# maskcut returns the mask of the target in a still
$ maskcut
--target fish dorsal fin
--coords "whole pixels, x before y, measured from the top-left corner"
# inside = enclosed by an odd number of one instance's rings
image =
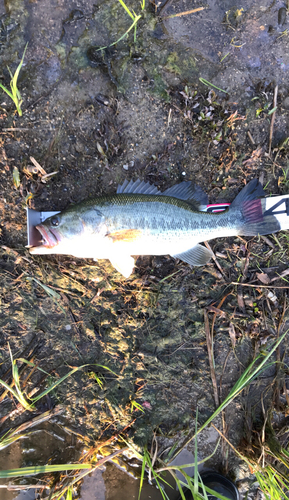
[[[265,196],[265,194],[262,186],[258,180],[259,179],[253,179],[245,186],[237,196],[232,203],[230,207],[231,208],[242,205],[245,201],[252,201],[261,197]]]
[[[197,207],[200,205],[208,205],[208,196],[200,187],[189,181],[185,181],[181,183],[173,186],[162,193],[162,195],[171,196],[188,202]]]
[[[126,193],[135,194],[160,195],[175,197],[176,198],[187,201],[193,205],[197,208],[201,205],[208,205],[208,197],[200,187],[189,181],[190,182],[185,181],[179,184],[173,186],[169,188],[163,192],[160,192],[157,187],[147,182],[142,181],[139,179],[135,181],[125,180],[123,184],[118,186],[117,190],[117,194],[122,194]]]
[[[174,258],[178,258],[189,264],[193,266],[200,266],[204,265],[209,261],[212,256],[212,252],[205,247],[201,245],[198,244],[186,251],[181,253],[172,255]]]
[[[135,194],[158,195],[162,194],[158,189],[156,186],[152,185],[148,182],[141,181],[139,178],[138,180],[134,181],[130,180],[132,181],[125,180],[123,184],[118,186],[117,190],[117,194],[122,194],[126,193]]]

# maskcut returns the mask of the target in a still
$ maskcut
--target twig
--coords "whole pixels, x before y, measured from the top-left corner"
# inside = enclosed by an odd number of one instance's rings
[[[199,7],[194,9],[186,11],[185,11],[175,14],[162,18],[164,19],[168,19],[172,18],[179,17],[186,15],[187,15],[201,11],[205,9],[205,7]]]
[[[3,128],[2,131],[12,131],[10,132],[14,131],[12,132],[17,131],[19,132],[24,131],[30,131],[33,129],[29,128],[20,128],[16,127],[18,128]]]
[[[219,303],[215,311],[212,308],[211,311],[215,313],[213,317],[211,329],[211,338],[213,339],[214,326],[217,315],[217,314],[221,314],[217,311],[220,311],[220,308],[222,307],[223,303],[227,297],[232,293],[230,291],[227,295],[223,296],[223,297]],[[223,312],[225,311],[221,311],[225,316],[227,315]]]
[[[263,235],[261,235],[260,238],[269,246],[275,250],[276,247],[275,246],[270,240],[270,239]]]
[[[250,132],[251,131],[247,131],[248,136],[253,146],[254,145],[256,144]]]
[[[216,265],[224,278],[225,275],[224,272],[215,255],[211,247],[207,241],[204,241],[204,243],[208,250],[210,250],[212,253],[212,257]]]
[[[42,489],[40,488],[50,489],[50,487],[46,485],[40,483],[35,485],[31,484],[19,485],[20,484],[13,485],[9,483],[8,484],[0,485],[0,488],[3,489],[7,489],[7,491],[18,491],[32,489]]]
[[[266,288],[283,289],[289,289],[289,286],[279,286],[267,285],[263,285],[255,284],[257,285],[245,283],[232,282],[228,285],[235,285],[246,286],[256,288]]]
[[[276,109],[275,109],[272,114],[271,121],[269,139],[269,149],[268,153],[270,157],[271,154],[271,148],[272,144],[273,130],[275,118]],[[276,108],[277,104],[278,85],[277,84],[274,91],[273,108]]]
[[[280,396],[280,379],[279,381],[280,363],[281,359],[280,352],[280,346],[278,346],[276,350],[276,387],[275,391],[276,397],[275,395],[276,408],[278,412],[279,410]],[[279,339],[280,335],[281,328],[283,327],[284,322],[284,318],[286,310],[286,294],[285,294],[282,314],[280,320],[278,324],[277,333],[277,340]]]
[[[213,356],[213,351],[212,340],[209,323],[208,315],[206,311],[204,309],[204,317],[205,329],[207,345],[208,355],[210,368],[212,383],[213,384],[214,396],[216,408],[218,408],[219,404],[219,401],[217,383],[216,376],[215,372]]]
[[[234,451],[240,458],[246,462],[250,469],[250,472],[253,473],[252,465],[250,463],[243,455],[239,452],[238,451],[232,444],[224,435],[212,422],[211,425],[222,437],[231,447]]]
[[[243,296],[242,288],[239,285],[237,288],[237,300],[239,309],[241,310],[244,315],[246,312],[245,304]]]

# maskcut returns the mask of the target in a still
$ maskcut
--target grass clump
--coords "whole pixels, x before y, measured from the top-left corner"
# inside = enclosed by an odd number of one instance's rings
[[[65,375],[50,385],[47,389],[42,392],[37,396],[33,398],[27,397],[24,391],[21,387],[20,382],[19,373],[17,365],[17,359],[14,359],[9,345],[9,351],[11,360],[12,368],[12,377],[13,381],[11,385],[0,379],[0,383],[6,390],[6,392],[11,394],[25,410],[32,411],[35,409],[35,403],[52,391],[69,377],[78,371],[88,366],[92,366],[90,364],[86,364],[72,369]],[[36,368],[35,364],[23,358],[19,358],[19,362],[20,361],[27,364],[33,368]],[[96,366],[103,368],[118,377],[111,369],[107,367],[102,365],[96,364]],[[40,368],[38,366],[37,369],[44,373],[48,376],[49,374]],[[96,381],[100,380],[97,376]],[[102,388],[102,381],[100,385]]]
[[[137,15],[134,10],[130,10],[123,0],[118,0],[119,2],[132,20],[133,22],[123,35],[114,42],[106,46],[101,47],[97,50],[102,50],[115,45],[125,38],[132,29],[134,29],[134,42],[135,44],[136,40],[137,25],[142,16],[142,13]],[[145,8],[145,0],[141,0],[141,12],[143,12]]]
[[[148,470],[149,478],[154,479],[161,493],[164,500],[168,499],[167,494],[162,487],[161,483],[168,484],[164,479],[161,473],[168,471],[173,477],[180,492],[182,500],[185,500],[184,487],[191,491],[194,500],[206,500],[213,494],[218,498],[224,500],[224,497],[218,493],[212,491],[204,485],[198,471],[198,466],[202,462],[197,462],[197,437],[241,392],[267,368],[273,364],[269,359],[276,350],[282,341],[288,333],[287,329],[273,345],[254,359],[238,380],[226,398],[204,424],[197,428],[198,412],[196,415],[196,420],[195,431],[192,437],[188,438],[182,446],[175,452],[169,453],[166,461],[160,460],[152,449],[150,454],[145,447],[143,455],[139,455],[140,460],[142,460],[142,468],[140,486],[140,492],[142,487],[144,478],[145,471]],[[213,426],[228,443],[237,455],[248,465],[250,472],[254,474],[258,483],[259,487],[263,493],[266,500],[274,500],[289,499],[287,492],[289,489],[289,452],[285,449],[277,446],[278,452],[274,451],[268,444],[265,448],[267,459],[261,465],[260,460],[249,458],[245,456],[237,450],[231,444],[216,427],[212,424]],[[171,463],[176,457],[193,439],[195,443],[195,463],[179,466],[171,465]],[[190,478],[184,470],[189,467],[194,467],[194,476]],[[180,480],[176,474],[177,471],[183,475],[185,482]],[[203,463],[214,455],[219,444],[219,440],[213,454],[202,461]]]
[[[21,95],[18,89],[17,84],[18,79],[21,68],[22,67],[28,43],[27,43],[24,50],[22,58],[14,74],[14,76],[11,72],[9,66],[8,68],[9,74],[10,72],[11,79],[10,83],[11,91],[6,88],[5,86],[0,83],[0,88],[11,98],[14,103],[19,116],[22,116],[22,113],[21,106],[23,102]]]

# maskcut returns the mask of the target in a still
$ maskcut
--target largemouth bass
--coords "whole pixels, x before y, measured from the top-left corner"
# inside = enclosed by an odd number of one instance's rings
[[[219,213],[207,213],[200,210],[200,206],[209,203],[206,194],[191,182],[183,182],[161,193],[155,186],[139,181],[133,182],[125,181],[117,190],[116,194],[92,199],[72,206],[60,213],[49,218],[43,223],[36,226],[42,237],[42,245],[29,248],[31,254],[67,254],[82,258],[109,259],[112,265],[127,278],[132,273],[134,266],[134,255],[170,255],[194,266],[205,265],[210,259],[213,253],[198,243],[215,238],[242,235],[247,236],[264,235],[276,232],[281,229],[278,219],[272,214],[266,215],[266,204],[262,185],[255,179],[248,183],[241,191],[227,210]]]

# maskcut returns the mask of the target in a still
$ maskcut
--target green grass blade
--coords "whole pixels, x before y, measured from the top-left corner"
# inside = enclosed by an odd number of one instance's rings
[[[43,373],[49,376],[50,374],[41,368],[39,367],[34,363],[25,359],[26,358],[17,358],[17,360],[23,362],[21,363],[26,363],[27,365],[32,367],[35,368],[36,368]]]
[[[82,365],[82,366],[74,368],[65,375],[59,379],[57,380],[38,396],[32,399],[33,402],[36,402],[46,395],[54,389],[70,376],[74,374],[76,372],[89,365]]]
[[[207,86],[215,88],[218,90],[228,94],[228,92],[216,86],[210,82],[203,78],[199,78],[200,82]]]
[[[176,484],[181,495],[182,500],[186,500],[185,495],[183,491],[182,484],[181,486],[181,481],[179,479],[176,475],[174,475],[176,483]]]
[[[1,87],[3,91],[7,94],[8,94],[9,97],[13,100],[14,100],[13,97],[12,93],[3,85],[0,83],[0,89]]]
[[[120,3],[125,10],[128,14],[134,21],[135,17],[124,2],[123,0],[119,0]]]
[[[115,45],[121,41],[134,27],[138,21],[141,17],[141,14],[134,19],[134,21],[126,32],[115,42],[114,42],[108,46],[104,46],[99,48],[98,51],[100,50],[107,49],[105,48],[113,46]]]
[[[195,444],[194,455],[195,453],[194,460],[195,463],[194,468],[194,484],[193,493],[196,494],[198,493],[198,466],[197,447],[197,431],[198,413],[198,406],[196,410],[195,427]]]
[[[82,464],[62,464],[39,466],[32,466],[21,468],[4,470],[0,470],[0,478],[23,477],[42,473],[63,472],[70,470],[74,470],[93,469],[94,467],[92,464],[88,463]]]
[[[146,450],[145,454],[145,458],[148,465],[151,471],[161,494],[164,500],[168,500],[166,499],[168,498],[161,485],[159,481],[159,479],[160,479],[165,482],[154,470],[152,465],[150,457],[148,452]]]
[[[67,492],[66,499],[67,500],[73,500],[73,496],[72,495],[73,491],[71,487],[69,487]]]
[[[41,394],[31,400],[35,403],[54,389],[65,380],[70,376],[81,368],[82,367],[76,367],[58,380],[51,385],[44,391]]]
[[[3,436],[0,440],[0,451],[4,450],[4,449],[12,444],[18,440],[23,438],[32,433],[29,433],[19,434],[11,436],[10,432],[9,435],[7,435]]]
[[[60,294],[59,294],[51,288],[48,286],[44,284],[35,278],[33,277],[26,277],[26,280],[31,281],[35,281],[38,285],[42,287],[43,289],[50,297],[55,298],[58,300],[62,299],[61,298]]]
[[[55,382],[51,385],[44,391],[41,394],[34,398],[32,398],[33,403],[35,403],[51,391],[60,384],[67,378],[77,371],[82,369],[88,366],[91,366],[91,364],[86,364],[79,367],[74,368],[60,379]],[[103,365],[97,364],[94,365],[105,369],[113,374],[117,377],[119,376],[109,368]]]
[[[26,51],[27,50],[28,42],[27,43],[24,50],[22,58],[13,76],[10,84],[13,95],[15,92],[15,95],[20,97],[20,94],[17,88],[17,82],[19,74],[20,71],[23,64]],[[13,90],[14,88],[14,92]]]
[[[236,396],[239,395],[242,390],[264,370],[268,367],[267,361],[275,351],[280,344],[288,333],[289,329],[287,329],[279,338],[272,347],[265,357],[261,354],[252,362],[250,364],[236,383],[228,395],[218,408],[215,411],[198,430],[197,433],[198,434],[206,428],[216,417],[221,411],[225,409]],[[171,460],[177,456],[195,437],[193,434],[178,451]],[[263,358],[262,362],[256,367],[255,366],[257,361],[261,359]]]
[[[142,465],[140,481],[139,491],[138,500],[140,500],[140,497],[143,484],[144,478],[145,468],[146,464],[145,457],[144,455],[142,458]]]

